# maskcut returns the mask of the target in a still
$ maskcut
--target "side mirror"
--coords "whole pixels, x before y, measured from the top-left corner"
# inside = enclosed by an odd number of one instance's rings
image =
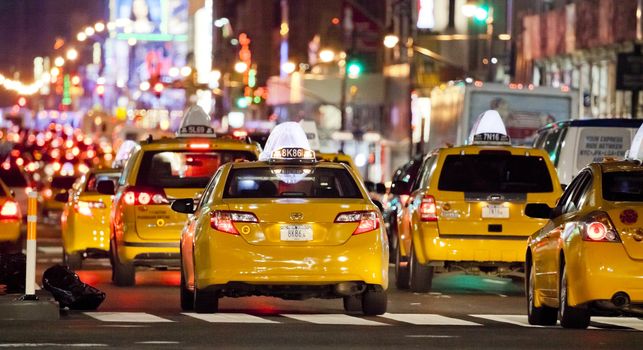
[[[68,201],[69,197],[69,193],[67,192],[60,192],[55,195],[54,198],[55,201],[60,202],[66,203]]]
[[[171,205],[171,209],[179,213],[192,214],[195,212],[196,206],[193,199],[191,198],[185,198],[181,199],[175,199]]]
[[[553,212],[553,208],[550,208],[547,204],[541,203],[528,203],[525,208],[525,215],[532,218],[551,219]]]
[[[103,180],[98,182],[97,186],[97,190],[100,194],[109,195],[114,195],[115,193],[115,186],[113,181],[109,180]]]
[[[394,181],[391,186],[391,193],[397,195],[410,195],[410,192],[408,188],[409,184],[405,182],[401,181]]]
[[[386,185],[383,183],[377,183],[375,186],[375,192],[379,194],[386,194]]]

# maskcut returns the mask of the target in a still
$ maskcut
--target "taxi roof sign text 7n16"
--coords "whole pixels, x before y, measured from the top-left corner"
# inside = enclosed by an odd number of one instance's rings
[[[510,145],[512,145],[501,117],[497,111],[493,110],[488,110],[478,116],[478,117],[472,128],[468,141],[469,144]]]

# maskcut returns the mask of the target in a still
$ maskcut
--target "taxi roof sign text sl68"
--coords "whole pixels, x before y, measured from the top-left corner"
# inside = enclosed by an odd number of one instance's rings
[[[478,116],[478,117],[472,128],[468,141],[469,144],[482,144],[505,145],[511,145],[511,142],[506,130],[504,123],[499,113],[494,110],[488,110]]]
[[[196,105],[189,108],[185,113],[180,127],[176,137],[216,137],[216,134],[214,130],[210,125],[210,117],[200,106]]]

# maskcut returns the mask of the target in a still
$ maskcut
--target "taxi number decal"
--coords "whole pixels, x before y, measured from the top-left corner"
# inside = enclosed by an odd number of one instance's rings
[[[304,149],[302,148],[282,148],[280,152],[281,152],[281,157],[284,158],[303,158],[304,156]]]
[[[282,225],[280,228],[280,237],[282,241],[311,241],[313,238],[313,231],[311,225]]]

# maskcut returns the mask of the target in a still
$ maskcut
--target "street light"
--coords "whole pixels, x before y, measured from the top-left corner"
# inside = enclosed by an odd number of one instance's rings
[[[87,39],[87,35],[83,32],[79,32],[76,37],[78,41],[82,42],[86,40]]]
[[[105,24],[101,22],[97,22],[94,26],[95,31],[99,33],[104,31],[105,29]]]
[[[320,50],[319,56],[320,60],[325,63],[329,63],[335,60],[335,52],[329,49],[325,49],[321,51]]]
[[[95,34],[95,31],[93,27],[92,27],[89,26],[84,29],[84,33],[89,37]]]
[[[59,56],[54,59],[54,65],[57,67],[62,67],[65,63],[65,61],[63,57]]]
[[[389,34],[385,36],[383,42],[384,46],[390,49],[390,48],[394,48],[398,43],[399,42],[399,38],[397,35],[391,34]]]
[[[73,61],[77,59],[79,54],[77,50],[73,48],[70,48],[66,53],[66,58],[69,60]]]
[[[288,61],[282,64],[281,68],[285,73],[290,74],[294,72],[296,68],[296,64],[295,63],[291,61]]]
[[[248,64],[242,61],[237,61],[234,66],[234,70],[238,73],[242,74],[248,70]]]

